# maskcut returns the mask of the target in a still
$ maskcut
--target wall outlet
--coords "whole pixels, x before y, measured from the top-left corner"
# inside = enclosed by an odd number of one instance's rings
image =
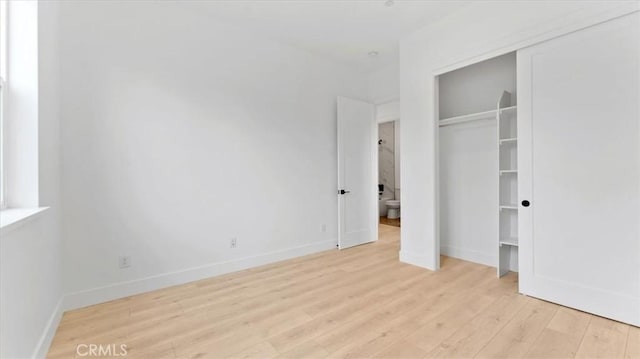
[[[237,246],[237,238],[231,238],[230,241],[230,248],[236,248]]]
[[[119,268],[122,269],[127,268],[131,266],[131,256],[120,256],[119,259]]]
[[[327,231],[327,226],[326,224],[322,224],[321,229],[322,233],[326,233]]]

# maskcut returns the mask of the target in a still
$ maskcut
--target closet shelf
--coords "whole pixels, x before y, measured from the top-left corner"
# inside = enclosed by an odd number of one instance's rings
[[[516,246],[517,248],[518,244],[518,238],[516,237],[508,237],[506,238],[501,238],[499,242],[500,245]]]
[[[492,119],[496,119],[497,115],[497,110],[492,110],[471,114],[459,116],[443,119],[439,121],[439,127],[450,125],[467,122],[478,120]]]
[[[498,168],[499,174],[498,183],[499,187],[498,196],[499,209],[498,222],[498,251],[497,276],[501,277],[518,266],[516,258],[518,249],[517,224],[519,213],[519,203],[514,203],[517,196],[514,192],[518,192],[512,184],[518,184],[518,173],[517,166],[513,160],[518,151],[516,130],[517,126],[517,111],[516,106],[506,107],[510,103],[511,95],[505,91],[499,100],[496,107],[498,114],[497,118],[498,142]]]
[[[503,116],[504,115],[516,114],[517,108],[517,106],[512,106],[508,107],[502,108],[501,107],[500,112]]]
[[[458,116],[440,120],[439,125],[440,127],[450,125],[467,122],[478,120],[496,119],[498,114],[498,110],[491,110],[487,111],[465,115]],[[499,109],[501,115],[507,115],[516,113],[517,106],[512,106]]]
[[[506,138],[504,139],[500,139],[500,141],[499,141],[501,145],[504,144],[513,144],[517,143],[517,138]]]
[[[516,204],[507,204],[503,205],[500,205],[500,210],[518,210],[518,208]]]

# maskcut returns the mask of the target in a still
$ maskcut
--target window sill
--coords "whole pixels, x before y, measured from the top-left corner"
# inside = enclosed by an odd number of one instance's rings
[[[50,207],[40,207],[38,208],[11,208],[0,211],[0,235],[3,236],[27,223],[31,220],[35,218],[42,213],[46,211]]]

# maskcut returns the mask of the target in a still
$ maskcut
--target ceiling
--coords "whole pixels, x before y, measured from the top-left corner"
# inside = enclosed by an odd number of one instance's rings
[[[369,72],[398,61],[398,42],[402,36],[425,25],[435,22],[466,5],[469,1],[387,0],[246,0],[224,1],[198,1],[198,11],[204,11],[207,16],[238,25],[288,44],[335,60],[360,69]],[[368,56],[371,51],[377,52],[378,56]]]

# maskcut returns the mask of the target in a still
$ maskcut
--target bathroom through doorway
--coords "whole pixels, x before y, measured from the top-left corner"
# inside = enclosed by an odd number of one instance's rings
[[[401,226],[400,175],[400,122],[397,115],[399,106],[398,100],[376,106],[376,114],[378,125],[378,197],[379,224],[399,227]]]

